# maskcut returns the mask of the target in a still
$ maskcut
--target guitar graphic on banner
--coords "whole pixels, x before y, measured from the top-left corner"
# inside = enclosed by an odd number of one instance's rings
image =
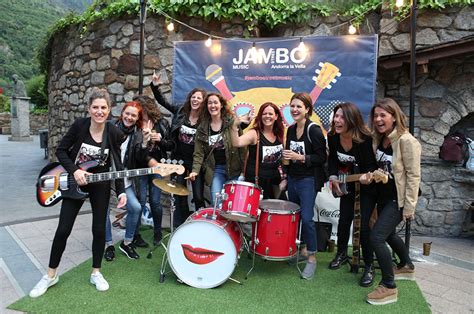
[[[311,98],[313,102],[313,107],[321,93],[325,89],[331,89],[332,87],[331,83],[337,83],[336,77],[340,77],[341,75],[338,67],[331,63],[327,62],[320,62],[319,65],[322,69],[318,69],[314,72],[319,75],[312,78],[315,82],[315,86],[310,93]]]
[[[320,69],[316,69],[315,72],[318,76],[313,76],[312,80],[315,81],[315,85],[311,92],[309,93],[312,101],[313,107],[315,106],[316,102],[324,89],[331,89],[332,87],[331,83],[333,84],[337,82],[336,76],[340,78],[341,74],[338,67],[331,63],[327,62],[321,62],[317,65],[319,65]],[[294,122],[291,116],[289,104],[284,104],[281,108],[282,115],[285,123],[287,127],[291,125]],[[322,111],[329,115],[332,111]],[[329,117],[323,117],[319,115],[319,119],[325,119]],[[319,107],[315,107],[315,112],[316,112]],[[320,122],[318,125],[322,125]]]
[[[88,197],[88,193],[82,191],[73,176],[64,169],[59,162],[53,162],[44,167],[41,171],[36,185],[37,189],[36,194],[38,203],[44,207],[53,206],[61,200],[65,198],[81,200]],[[167,176],[174,173],[181,174],[185,171],[184,167],[175,160],[167,163],[160,163],[155,167],[109,172],[89,174],[85,176],[87,183],[92,183],[152,174],[159,174],[163,176]],[[87,171],[99,165],[97,161],[89,161],[80,165],[80,168]]]

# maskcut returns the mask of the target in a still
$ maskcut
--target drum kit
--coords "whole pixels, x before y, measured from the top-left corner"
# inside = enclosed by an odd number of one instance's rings
[[[262,190],[259,186],[248,182],[238,181],[229,181],[224,185],[221,193],[217,195],[214,208],[204,208],[197,211],[193,214],[180,226],[174,230],[172,221],[167,247],[162,240],[165,251],[163,257],[160,272],[160,282],[164,282],[166,269],[168,262],[170,267],[179,280],[193,287],[205,289],[219,286],[228,280],[241,283],[231,277],[236,267],[241,254],[245,249],[252,258],[252,267],[247,273],[246,279],[255,266],[255,256],[272,261],[284,261],[294,258],[299,250],[301,234],[300,215],[300,207],[295,203],[279,200],[261,200]],[[188,191],[185,187],[168,180],[154,179],[153,183],[163,190],[171,194],[171,220],[175,209],[173,195],[188,195]],[[242,228],[251,224],[252,232],[249,240],[245,237]],[[297,270],[301,272],[296,262]]]

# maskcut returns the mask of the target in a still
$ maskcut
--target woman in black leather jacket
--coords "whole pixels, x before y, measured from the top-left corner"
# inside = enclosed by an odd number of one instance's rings
[[[195,136],[199,120],[199,111],[207,94],[204,89],[196,88],[191,91],[187,96],[184,104],[170,104],[162,95],[158,87],[160,83],[160,76],[154,74],[150,86],[157,102],[168,110],[173,113],[173,119],[171,129],[171,138],[176,144],[176,148],[172,153],[172,158],[179,160],[183,160],[186,171],[183,175],[179,175],[176,179],[178,184],[186,185],[185,176],[192,170]],[[174,213],[173,225],[176,227],[183,223],[190,214],[186,196],[176,196],[176,209]],[[198,176],[195,181],[192,181],[193,197],[196,210],[205,206],[203,193],[204,189],[204,184],[202,176]]]
[[[175,148],[175,144],[170,138],[170,126],[167,120],[163,119],[153,99],[145,95],[134,96],[134,101],[139,102],[143,109],[143,134],[144,138],[143,143],[147,147],[149,156],[159,161],[163,158],[167,159],[167,151],[171,151]],[[148,193],[149,197],[149,202],[153,218],[154,230],[154,234],[153,245],[159,245],[162,237],[161,227],[162,217],[162,207],[160,202],[161,194],[161,190],[153,184],[153,179],[162,178],[158,174],[141,177],[140,182],[140,202],[143,210],[145,206]],[[146,167],[148,165],[142,165]]]

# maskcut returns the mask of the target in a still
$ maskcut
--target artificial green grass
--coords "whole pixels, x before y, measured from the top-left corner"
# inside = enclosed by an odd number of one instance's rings
[[[255,267],[246,281],[245,276],[252,262],[244,251],[232,277],[243,282],[242,286],[230,280],[220,286],[212,289],[198,289],[176,282],[176,276],[171,272],[167,273],[164,283],[159,282],[160,267],[164,250],[161,246],[154,253],[151,259],[146,258],[149,249],[138,249],[140,260],[129,260],[118,249],[116,259],[112,262],[102,262],[102,272],[111,286],[107,292],[98,292],[89,282],[91,260],[87,261],[61,276],[58,284],[50,288],[46,294],[36,299],[27,296],[12,304],[8,308],[28,312],[40,313],[105,312],[128,313],[163,312],[207,312],[234,312],[270,313],[281,312],[342,313],[377,313],[381,311],[395,313],[430,313],[429,307],[416,283],[411,281],[403,281],[397,282],[399,290],[398,303],[381,306],[375,306],[365,303],[365,297],[376,287],[364,288],[357,285],[361,274],[351,274],[347,266],[335,271],[327,268],[328,263],[333,257],[334,253],[318,253],[318,266],[315,277],[312,281],[300,280],[296,267],[283,262],[264,261],[256,256]],[[146,240],[151,238],[151,233],[147,231],[143,233]],[[377,271],[376,283],[380,280],[380,270]]]

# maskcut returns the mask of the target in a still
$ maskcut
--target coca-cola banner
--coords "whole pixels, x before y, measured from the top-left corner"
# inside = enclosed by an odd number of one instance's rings
[[[366,119],[375,97],[375,92],[377,53],[377,35],[371,36],[358,36],[248,39],[214,40],[211,47],[207,47],[203,41],[175,42],[173,76],[173,102],[183,102],[191,89],[200,87],[212,92],[220,92],[228,101],[234,111],[239,115],[249,112],[256,113],[260,105],[270,100],[280,107],[287,127],[293,123],[289,110],[288,103],[294,92],[306,92],[311,95],[315,112],[311,119],[327,127],[332,108],[340,102],[349,101],[358,105]]]

